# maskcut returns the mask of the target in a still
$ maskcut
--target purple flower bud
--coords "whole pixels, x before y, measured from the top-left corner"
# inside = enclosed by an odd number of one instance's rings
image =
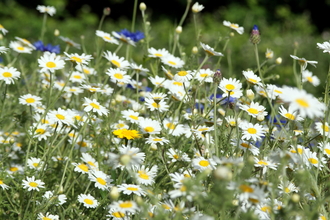
[[[250,40],[252,44],[259,44],[261,40],[260,35],[260,33],[257,25],[254,25],[252,31],[251,30]]]

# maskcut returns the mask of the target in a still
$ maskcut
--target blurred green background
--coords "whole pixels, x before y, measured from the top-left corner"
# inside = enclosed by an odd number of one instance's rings
[[[311,93],[322,95],[324,84],[329,65],[329,55],[316,48],[316,43],[322,43],[328,40],[330,35],[327,25],[318,19],[321,16],[315,16],[316,5],[324,10],[330,5],[329,1],[323,1],[319,5],[314,1],[259,1],[255,0],[237,1],[216,1],[202,0],[198,3],[205,5],[205,9],[196,16],[201,30],[201,41],[212,46],[217,45],[216,50],[224,53],[225,56],[222,61],[222,72],[225,77],[241,77],[242,70],[256,67],[253,45],[249,41],[250,31],[254,24],[258,24],[261,34],[261,42],[259,46],[261,61],[265,60],[264,55],[267,48],[273,50],[275,54],[273,60],[268,61],[270,66],[277,57],[282,57],[283,63],[272,70],[269,74],[280,75],[279,79],[270,82],[281,85],[294,85],[293,68],[293,61],[290,56],[297,47],[297,56],[306,58],[308,60],[315,60],[319,62],[316,69],[311,66],[307,68],[321,79],[322,84],[316,88],[310,86],[304,87]],[[54,34],[55,29],[60,30],[60,35],[67,37],[81,44],[81,35],[85,38],[87,52],[92,53],[95,46],[95,32],[103,12],[103,8],[107,6],[111,8],[111,14],[105,20],[102,30],[106,32],[119,31],[125,28],[131,31],[131,25],[134,0],[83,1],[79,0],[49,0],[27,1],[0,0],[0,22],[9,32],[5,37],[6,41],[14,40],[15,36],[25,38],[33,42],[39,40],[43,16],[35,9],[37,5],[48,5],[53,6],[58,10],[54,16],[47,19],[47,31],[44,39],[44,43],[60,44],[63,52],[65,46]],[[183,14],[186,6],[186,0],[179,0],[175,1],[144,1],[147,6],[146,12],[151,29],[150,33],[151,39],[150,46],[157,48],[168,48],[175,29]],[[199,45],[194,36],[195,32],[193,18],[193,13],[190,11],[183,25],[183,31],[179,38],[182,51],[189,55],[193,46]],[[226,51],[221,51],[226,41],[218,38],[224,39],[231,31],[221,23],[226,20],[236,23],[245,28],[245,32],[242,36],[237,34],[231,39]],[[138,9],[135,30],[143,31],[141,14]],[[135,53],[135,57],[138,64],[142,54]],[[117,48],[109,46],[108,51]]]

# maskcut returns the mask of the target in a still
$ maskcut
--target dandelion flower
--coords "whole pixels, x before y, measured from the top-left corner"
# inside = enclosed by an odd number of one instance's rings
[[[54,53],[45,52],[42,57],[41,57],[38,59],[39,67],[41,67],[41,72],[47,72],[47,70],[53,73],[56,71],[54,70],[59,70],[64,68],[65,62],[60,58],[62,57],[58,56]]]
[[[133,130],[122,129],[118,129],[114,131],[113,130],[113,134],[117,136],[119,138],[125,138],[129,140],[139,138],[142,136],[137,132],[139,131]]]
[[[102,116],[102,115],[106,115],[108,114],[108,110],[104,107],[99,104],[95,99],[92,100],[85,97],[84,96],[85,101],[83,105],[84,107],[84,111],[87,112],[91,112],[89,111],[95,112]]]
[[[223,21],[223,25],[229,27],[234,30],[236,30],[239,34],[243,34],[244,33],[244,29],[243,27],[239,27],[239,25],[237,24],[232,23],[228,21]]]
[[[18,72],[16,68],[12,67],[5,67],[1,68],[0,66],[0,80],[4,81],[7,84],[13,84],[16,79],[20,78],[20,72]]]
[[[56,12],[56,11],[55,7],[51,6],[47,6],[39,5],[38,4],[37,9],[40,13],[47,13],[51,16],[53,16]]]
[[[28,189],[28,191],[35,190],[39,191],[39,188],[44,188],[44,184],[46,184],[40,180],[36,180],[34,176],[30,177],[26,177],[26,180],[23,180],[23,184],[22,184],[24,189]]]
[[[89,208],[96,208],[98,206],[98,202],[94,197],[89,194],[81,194],[79,195],[78,196],[78,201],[84,205],[84,207]]]

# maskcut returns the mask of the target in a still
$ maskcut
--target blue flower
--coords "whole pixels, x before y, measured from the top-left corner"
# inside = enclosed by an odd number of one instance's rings
[[[119,32],[117,32],[118,34],[123,35],[128,38],[129,38],[135,42],[137,42],[144,38],[145,37],[143,33],[143,32],[138,31],[134,32],[136,33],[128,31],[127,29],[124,29]]]
[[[195,109],[196,109],[200,112],[202,113],[204,109],[204,105],[200,103],[195,103]],[[186,111],[187,113],[191,113],[191,109],[189,107]]]
[[[224,98],[222,94],[216,94],[216,101],[218,102],[222,99],[223,99],[220,103],[221,105],[225,105],[229,103],[227,102],[231,103],[235,103],[236,102],[236,98],[230,96],[228,101],[228,97],[226,97]],[[214,94],[212,94],[209,98],[212,102],[214,99]]]
[[[59,54],[60,52],[60,47],[61,46],[57,45],[54,46],[50,44],[44,45],[42,41],[38,41],[32,44],[37,48],[35,49],[43,52],[47,51],[53,53]]]

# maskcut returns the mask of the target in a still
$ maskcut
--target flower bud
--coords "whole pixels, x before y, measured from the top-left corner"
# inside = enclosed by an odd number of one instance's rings
[[[297,195],[296,193],[292,195],[291,200],[296,203],[298,203],[300,201],[300,197],[298,193]]]
[[[105,9],[104,7],[103,14],[106,16],[110,15],[111,10],[110,7],[106,7]]]
[[[278,65],[282,63],[282,58],[280,57],[278,57],[275,62],[277,63],[275,64],[279,64]]]
[[[54,34],[55,36],[59,36],[60,35],[60,31],[57,29],[55,29]]]
[[[260,33],[257,25],[254,25],[254,26],[251,33],[250,38],[251,43],[254,44],[259,44],[261,40],[260,37]]]
[[[118,188],[115,186],[114,185],[111,189],[110,193],[110,197],[115,200],[117,200],[118,199],[120,194],[119,193]]]
[[[198,49],[195,45],[192,49],[192,53],[195,54],[199,53],[198,52]]]
[[[178,26],[175,31],[176,31],[177,34],[181,34],[182,32],[182,27],[180,26]]]
[[[216,69],[218,70],[214,73],[213,78],[213,82],[217,84],[219,84],[222,79],[222,74],[220,70],[221,69]]]
[[[139,6],[139,7],[141,11],[145,11],[147,7],[145,3],[143,2],[141,2]]]
[[[220,180],[231,180],[232,178],[232,172],[229,170],[230,169],[224,166],[221,166],[217,168],[214,172],[215,179],[216,178]]]
[[[246,95],[248,98],[249,99],[252,101],[253,101],[255,96],[254,92],[250,89],[246,90]]]

